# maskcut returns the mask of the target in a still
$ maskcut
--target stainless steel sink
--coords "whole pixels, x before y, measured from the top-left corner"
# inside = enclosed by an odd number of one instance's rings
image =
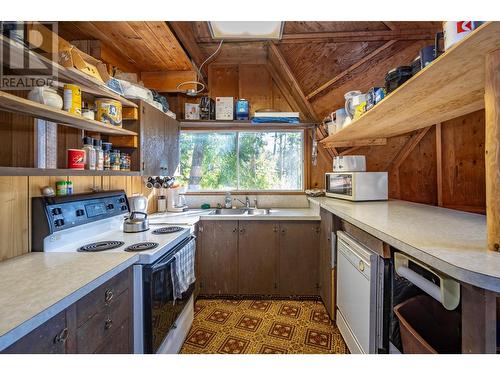
[[[239,208],[231,209],[217,208],[210,213],[210,215],[265,215],[269,215],[271,211],[270,209],[247,208]]]

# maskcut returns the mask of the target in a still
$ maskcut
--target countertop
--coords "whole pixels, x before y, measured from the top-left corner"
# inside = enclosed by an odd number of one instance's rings
[[[486,216],[410,202],[394,200],[375,202],[353,202],[327,197],[319,198],[309,198],[311,202],[316,204],[403,252],[456,279],[485,289],[500,292],[500,253],[487,250],[486,231]]]
[[[0,351],[7,347],[102,284],[133,264],[138,260],[138,255],[133,253],[78,253],[31,253],[1,262],[0,263]]]
[[[270,215],[215,215],[209,214],[215,210],[213,207],[212,209],[190,209],[184,212],[176,213],[166,212],[168,213],[159,213],[150,215],[149,218],[150,225],[161,224],[180,224],[193,225],[202,220],[255,220],[259,221],[264,220],[278,220],[282,221],[289,220],[295,221],[299,220],[310,221],[318,221],[321,219],[319,215],[319,210],[312,208],[281,208],[271,209]]]

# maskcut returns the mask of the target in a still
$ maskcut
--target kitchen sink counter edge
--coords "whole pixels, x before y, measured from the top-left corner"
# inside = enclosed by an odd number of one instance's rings
[[[0,277],[2,284],[0,291],[0,351],[6,348],[30,332],[92,291],[138,261],[138,255],[131,253],[60,253],[34,252],[0,262]]]
[[[209,209],[190,209],[186,211],[177,213],[170,212],[164,213],[156,213],[149,216],[151,225],[159,224],[182,224],[193,225],[202,220],[253,220],[260,221],[264,220],[277,221],[320,221],[319,209],[310,208],[271,208],[269,214],[256,215],[238,214],[229,215],[221,214],[213,214],[216,208]]]
[[[327,197],[308,198],[312,204],[321,207],[392,246],[439,271],[448,275],[460,281],[491,291],[500,292],[500,252],[489,251],[487,247],[486,234],[486,219],[484,215],[470,213],[434,206],[398,200],[363,202],[353,202]]]

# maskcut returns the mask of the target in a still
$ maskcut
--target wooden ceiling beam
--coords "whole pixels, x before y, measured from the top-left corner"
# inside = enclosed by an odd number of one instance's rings
[[[356,140],[351,141],[347,141],[327,142],[323,143],[324,148],[330,148],[334,147],[336,148],[353,147],[351,148],[358,147],[371,146],[382,145],[386,145],[387,143],[387,138],[376,138],[372,139]]]
[[[301,33],[284,34],[281,43],[324,43],[328,42],[332,43],[349,42],[362,42],[377,41],[400,40],[430,40],[434,39],[436,31],[440,31],[436,28],[429,29],[409,29],[366,31],[342,32],[323,32]]]
[[[202,63],[205,59],[205,55],[199,46],[196,39],[193,28],[192,22],[184,21],[169,21],[168,24],[173,32],[175,36],[181,45],[190,57],[195,66],[193,68],[197,71]],[[203,78],[207,78],[207,66],[205,65],[200,73],[202,74]]]
[[[289,87],[295,94],[298,98],[302,105],[306,110],[304,114],[313,120],[317,121],[318,117],[310,102],[306,98],[297,80],[293,74],[290,68],[283,55],[276,44],[272,43],[268,43],[268,58],[271,63],[277,65],[277,68],[282,72]]]
[[[385,43],[381,46],[365,56],[354,64],[334,77],[328,81],[321,85],[306,96],[306,99],[309,100],[327,88],[332,85],[345,76],[373,58],[381,52],[385,50],[391,46],[396,43],[396,40],[392,40]]]

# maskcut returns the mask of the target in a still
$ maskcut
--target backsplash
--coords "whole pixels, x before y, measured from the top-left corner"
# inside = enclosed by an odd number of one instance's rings
[[[273,194],[266,195],[258,194],[260,195],[244,194],[232,194],[233,202],[233,206],[239,207],[244,205],[244,204],[234,199],[237,198],[244,202],[247,195],[250,200],[251,206],[254,206],[254,200],[257,199],[257,206],[263,208],[309,208],[309,202],[305,194],[285,194],[281,195]],[[186,195],[186,202],[190,208],[200,208],[202,204],[207,203],[212,207],[216,207],[219,204],[224,205],[224,195],[216,194],[197,195]]]

